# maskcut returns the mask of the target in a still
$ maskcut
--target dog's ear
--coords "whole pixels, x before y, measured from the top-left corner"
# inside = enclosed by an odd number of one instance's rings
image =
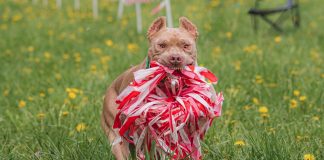
[[[159,17],[155,20],[154,21],[149,28],[147,32],[147,36],[148,40],[151,40],[152,36],[156,33],[160,31],[161,29],[166,28],[166,19],[163,15],[163,17]]]
[[[180,17],[179,20],[179,25],[180,25],[179,27],[186,30],[187,31],[192,35],[193,35],[194,38],[197,39],[199,34],[196,26],[189,20],[185,17]]]

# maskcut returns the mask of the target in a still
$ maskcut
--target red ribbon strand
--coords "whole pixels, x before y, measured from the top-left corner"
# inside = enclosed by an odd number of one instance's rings
[[[153,153],[152,158],[159,159],[166,156],[172,159],[181,159],[190,157],[192,159],[202,159],[200,141],[204,136],[209,127],[211,126],[213,119],[221,115],[222,104],[224,99],[222,93],[216,93],[212,85],[217,83],[217,77],[205,68],[197,66],[188,66],[181,70],[172,70],[154,61],[150,63],[151,68],[140,70],[134,73],[135,80],[118,96],[116,101],[119,111],[116,116],[113,128],[117,129],[120,136],[130,143],[135,145],[137,157],[139,159],[145,159],[145,153]]]

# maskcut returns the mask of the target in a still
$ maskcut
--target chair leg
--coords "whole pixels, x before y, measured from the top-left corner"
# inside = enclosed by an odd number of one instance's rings
[[[280,32],[282,32],[282,30],[277,24],[273,22],[264,15],[261,15],[261,18],[271,25],[273,28]]]
[[[277,26],[281,25],[284,19],[287,18],[286,13],[286,11],[283,11],[283,13],[282,11],[280,15],[275,22],[275,24],[279,25]]]
[[[300,25],[300,15],[299,6],[298,5],[292,10],[293,14],[292,17],[293,17],[292,21],[293,19],[293,23],[295,27],[299,27]]]
[[[251,16],[251,21],[253,26],[254,32],[257,32],[258,30],[258,24],[257,17],[255,16]]]

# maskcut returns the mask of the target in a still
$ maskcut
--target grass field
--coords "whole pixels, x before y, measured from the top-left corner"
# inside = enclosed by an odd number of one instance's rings
[[[41,1],[35,5],[25,0],[0,0],[0,146],[0,159],[113,159],[106,139],[100,126],[100,117],[104,92],[111,81],[124,70],[144,59],[148,48],[145,33],[137,34],[136,29],[136,19],[133,6],[126,7],[123,19],[119,22],[116,18],[118,2],[100,0],[99,19],[93,20],[90,0],[81,1],[81,11],[74,11],[72,1],[64,1],[61,11],[55,8],[55,1],[50,1],[49,6],[43,6]],[[291,159],[324,159],[324,125],[323,121],[324,91],[324,13],[321,0],[300,0],[301,10],[301,28],[294,29],[289,19],[284,23],[285,33],[278,33],[261,21],[258,34],[254,34],[247,10],[253,5],[253,1],[234,0],[212,1],[177,0],[171,2],[175,25],[179,16],[188,16],[199,28],[200,36],[198,41],[199,63],[210,69],[218,76],[219,80],[216,90],[224,92],[225,99],[222,116],[216,120],[206,136],[203,147],[206,159],[276,159],[280,160]],[[150,15],[150,11],[158,2],[154,2],[143,6],[143,25],[145,30],[156,16]]]

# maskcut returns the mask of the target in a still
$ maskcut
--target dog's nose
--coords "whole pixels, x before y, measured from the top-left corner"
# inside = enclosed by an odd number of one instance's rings
[[[177,55],[171,55],[169,58],[169,62],[172,64],[177,64],[182,63],[183,59],[181,56]]]

